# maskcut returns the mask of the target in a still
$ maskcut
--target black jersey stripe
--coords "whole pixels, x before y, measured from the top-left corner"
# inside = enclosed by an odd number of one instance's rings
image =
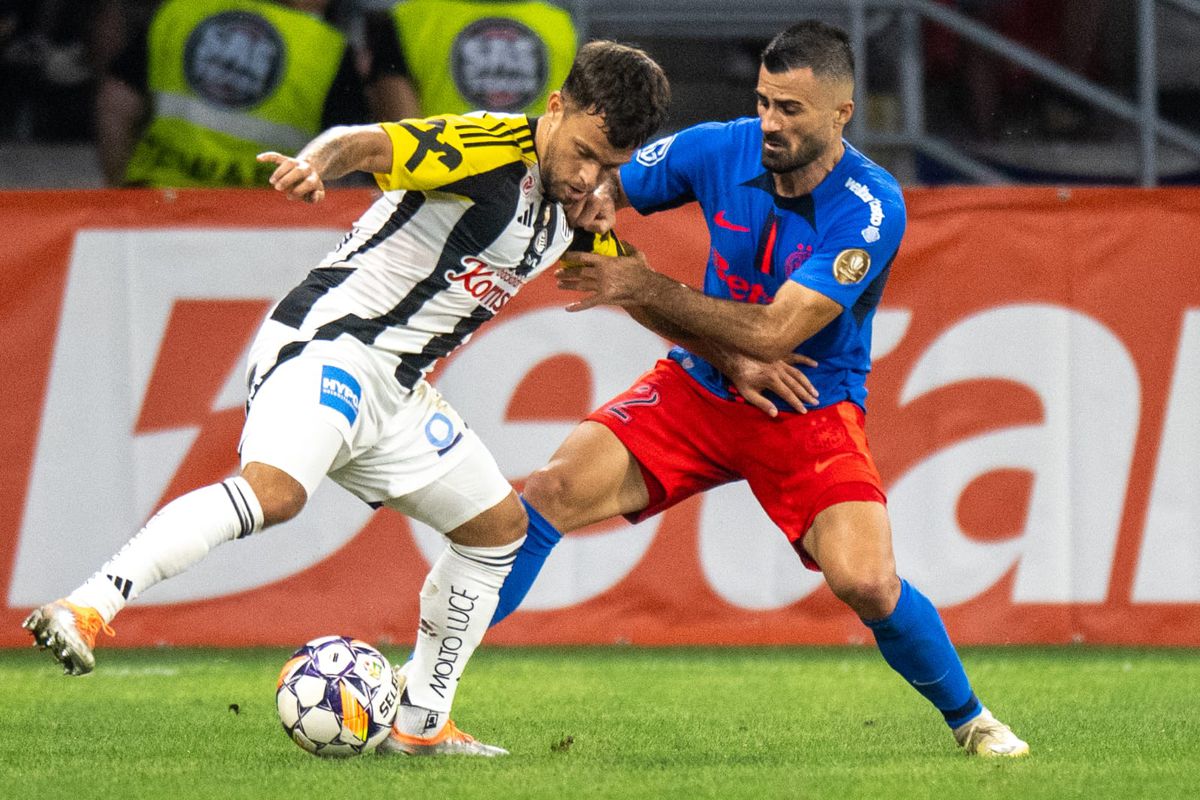
[[[365,242],[340,261],[347,262],[356,256],[371,250],[403,227],[420,209],[426,201],[426,195],[420,191],[410,190],[405,193],[403,198],[387,221]]]
[[[470,141],[462,142],[462,148],[493,147],[521,147],[524,151],[529,145],[521,145],[508,139],[493,141]]]
[[[418,383],[427,368],[437,359],[446,356],[461,344],[467,336],[473,333],[485,322],[493,317],[495,313],[480,305],[472,312],[471,316],[462,318],[455,326],[452,332],[436,336],[429,340],[420,353],[403,355],[395,372],[396,379],[405,387],[411,389]]]
[[[285,296],[272,313],[271,319],[298,329],[312,308],[323,296],[346,280],[354,271],[353,267],[330,267],[313,269],[304,281]],[[351,259],[374,248],[405,225],[425,203],[426,197],[422,192],[408,191],[386,222],[371,237],[352,252],[336,263],[346,263]]]
[[[509,130],[504,130],[496,132],[477,130],[460,130],[458,131],[460,139],[497,139],[528,140],[532,138],[527,132],[521,133],[515,133]]]
[[[299,328],[304,318],[319,299],[343,282],[355,271],[351,267],[320,267],[311,271],[302,283],[291,290],[279,303],[271,315],[271,319],[294,328]]]
[[[516,129],[504,128],[497,130],[491,130],[460,126],[457,130],[460,137],[483,138],[502,138],[531,139],[532,135],[528,128]]]
[[[493,126],[484,126],[469,124],[461,124],[455,127],[459,133],[484,134],[499,136],[523,136],[530,135],[531,128],[527,125],[523,124],[515,127],[500,123]]]
[[[259,389],[280,365],[301,354],[307,345],[309,341],[295,341],[284,345],[277,354],[274,362],[264,373],[253,380],[250,387],[246,407],[247,413]]]
[[[387,328],[403,326],[432,298],[449,286],[449,273],[463,269],[463,258],[478,255],[502,233],[515,213],[520,194],[517,188],[526,171],[524,163],[512,161],[487,172],[475,174],[443,186],[438,190],[467,197],[476,202],[460,217],[448,236],[437,263],[426,277],[420,281],[391,309],[381,316],[368,319],[355,315],[348,315],[320,326],[313,340],[333,340],[344,333],[353,336],[365,344],[371,345]]]
[[[513,128],[504,121],[499,121],[495,122],[490,125],[486,125],[483,120],[468,117],[465,121],[459,121],[456,126],[461,129],[471,128],[484,130],[492,132]]]

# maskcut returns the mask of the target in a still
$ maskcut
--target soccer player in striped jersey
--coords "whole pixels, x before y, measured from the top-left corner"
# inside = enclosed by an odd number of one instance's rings
[[[270,184],[291,199],[320,202],[326,181],[359,169],[373,173],[384,192],[336,248],[273,308],[251,347],[248,369],[249,401],[240,446],[241,474],[170,501],[79,589],[32,612],[24,626],[74,675],[93,670],[95,637],[127,603],[154,585],[191,567],[216,546],[295,517],[326,474],[368,504],[389,506],[446,534],[448,542],[420,591],[420,623],[393,733],[381,749],[413,755],[460,754],[491,756],[507,752],[461,733],[448,717],[459,678],[494,614],[497,593],[525,536],[526,512],[488,451],[454,410],[424,378],[436,361],[461,345],[526,283],[553,264],[576,239],[565,207],[579,205],[642,145],[664,120],[670,92],[661,68],[642,51],[610,42],[593,42],[581,48],[561,91],[552,93],[543,117],[478,113],[328,130],[292,157],[266,152],[258,158],[276,165]],[[614,253],[614,237],[585,235],[588,246]]]

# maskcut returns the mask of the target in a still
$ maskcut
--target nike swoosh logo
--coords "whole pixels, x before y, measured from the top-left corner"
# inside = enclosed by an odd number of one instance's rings
[[[719,210],[714,217],[714,221],[717,226],[727,229],[740,232],[750,232],[750,228],[735,224],[726,220],[724,210]]]
[[[836,461],[851,455],[850,453],[842,452],[818,461],[814,465],[813,470],[817,475],[823,472]]]
[[[937,678],[931,681],[926,681],[910,680],[911,684],[915,687],[929,686],[937,684],[945,678],[950,671],[948,670]]]

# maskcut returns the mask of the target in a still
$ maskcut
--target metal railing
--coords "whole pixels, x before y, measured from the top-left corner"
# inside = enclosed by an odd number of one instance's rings
[[[1164,3],[1200,18],[1200,0],[1137,0],[1137,62],[1136,101],[1129,100],[1078,73],[1064,67],[954,9],[931,0],[763,0],[750,4],[709,0],[576,0],[564,3],[574,11],[582,37],[594,28],[667,38],[714,39],[768,37],[800,17],[836,15],[849,34],[856,58],[856,80],[860,98],[867,98],[871,65],[868,60],[868,14],[881,11],[894,13],[900,38],[897,93],[902,115],[901,131],[874,130],[868,126],[866,113],[855,114],[847,136],[865,146],[901,147],[923,154],[981,183],[1005,183],[1011,180],[968,151],[929,132],[925,112],[925,61],[922,32],[923,23],[947,29],[974,45],[1020,67],[1091,106],[1136,126],[1138,137],[1138,182],[1143,186],[1156,186],[1160,179],[1160,141],[1176,147],[1200,160],[1200,135],[1162,118],[1158,110],[1156,9]]]

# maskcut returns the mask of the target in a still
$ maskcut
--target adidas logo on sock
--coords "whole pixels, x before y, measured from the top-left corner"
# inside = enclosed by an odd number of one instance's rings
[[[132,588],[132,582],[126,578],[110,575],[105,575],[106,578],[113,583],[116,588],[122,595],[125,600],[129,599]]]

